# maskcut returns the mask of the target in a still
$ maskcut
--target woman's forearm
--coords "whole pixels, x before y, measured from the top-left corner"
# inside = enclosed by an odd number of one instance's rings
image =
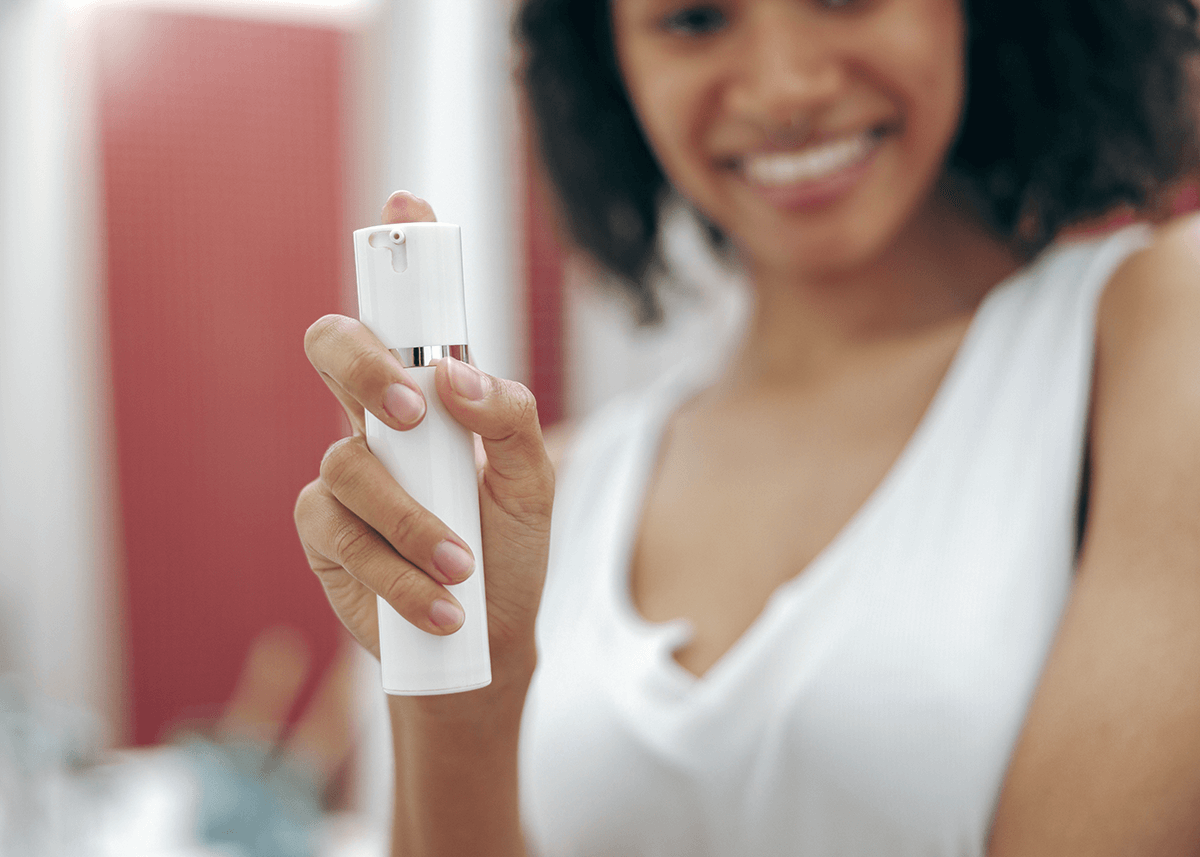
[[[526,857],[519,815],[517,763],[520,722],[528,681],[505,687],[494,686],[465,694],[435,697],[390,697],[389,706],[395,749],[396,786],[392,851],[393,857],[462,857]],[[475,694],[490,697],[482,706]]]

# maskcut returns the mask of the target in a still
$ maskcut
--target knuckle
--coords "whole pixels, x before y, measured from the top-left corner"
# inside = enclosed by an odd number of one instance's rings
[[[422,530],[425,519],[424,510],[414,502],[410,502],[397,507],[388,529],[388,541],[404,555],[404,547],[410,546]]]
[[[552,514],[555,490],[555,474],[548,460],[544,460],[522,474],[520,480],[506,480],[508,484],[503,492],[503,496],[494,496],[499,492],[492,492],[493,498],[510,517],[528,526],[539,528],[547,526]]]
[[[381,585],[378,594],[389,604],[396,608],[400,612],[404,613],[406,607],[410,613],[418,588],[418,572],[412,569],[405,569],[388,577]]]
[[[520,509],[521,517],[529,522],[549,521],[552,512],[554,494],[553,477],[534,483],[533,490],[521,498]]]
[[[541,432],[536,400],[531,391],[523,384],[513,381],[502,381],[500,388],[500,407],[496,413],[499,428],[502,436],[495,439],[514,441],[523,446],[535,442],[541,446]]]
[[[318,483],[315,479],[302,488],[297,497],[293,512],[294,521],[298,530],[302,535],[315,510],[315,505],[318,501],[321,493]]]
[[[380,357],[380,349],[363,342],[356,342],[352,348],[348,348],[341,369],[335,375],[351,390],[368,391],[378,385],[381,389],[390,378],[385,362]]]
[[[339,565],[317,563],[309,565],[313,573],[326,593],[327,597],[344,589],[347,582],[347,572]]]
[[[372,540],[372,533],[360,520],[342,521],[337,525],[332,537],[331,542],[333,557],[344,567],[356,566],[366,550],[370,548]]]
[[[348,480],[353,479],[361,460],[361,440],[356,437],[346,437],[335,442],[326,450],[320,465],[320,476],[322,481],[336,492],[336,486],[344,485]]]
[[[536,469],[533,479],[534,489],[533,493],[542,513],[548,517],[552,508],[555,494],[556,478],[554,471],[548,460],[543,459],[541,466]]]
[[[328,314],[315,321],[306,331],[304,339],[305,350],[311,360],[326,345],[342,338],[350,332],[356,323],[353,319],[337,314]]]
[[[543,508],[548,513],[553,501],[555,490],[555,473],[548,459],[543,456],[530,469],[525,481],[528,489],[526,493],[529,503]]]
[[[346,360],[342,374],[346,382],[352,389],[364,387],[377,369],[378,363],[377,356],[371,349],[361,346],[355,346],[346,356]]]
[[[510,382],[507,386],[513,414],[513,421],[516,426],[539,426],[538,413],[536,400],[532,392],[525,385],[518,382]]]

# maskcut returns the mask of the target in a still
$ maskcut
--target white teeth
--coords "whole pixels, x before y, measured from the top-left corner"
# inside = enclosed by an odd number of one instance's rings
[[[745,157],[743,164],[745,175],[756,184],[770,186],[782,186],[825,178],[862,160],[872,151],[876,143],[876,136],[863,132],[853,137],[840,139],[809,148],[799,152],[762,154]]]

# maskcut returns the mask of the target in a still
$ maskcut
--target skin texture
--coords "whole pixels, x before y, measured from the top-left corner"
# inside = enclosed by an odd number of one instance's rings
[[[962,20],[952,0],[732,0],[699,6],[675,0],[613,0],[619,63],[640,119],[675,188],[730,235],[759,299],[746,348],[719,382],[682,408],[670,423],[645,508],[630,580],[635,605],[650,620],[688,617],[697,632],[679,662],[697,674],[709,669],[752,622],[775,587],[798,571],[832,538],[885,474],[923,415],[982,296],[1021,262],[960,205],[940,171],[962,108]],[[1194,220],[1168,224],[1111,282],[1100,309],[1091,438],[1093,484],[1077,586],[1003,789],[988,853],[994,857],[1197,854],[1200,828],[1200,507],[1200,392],[1193,367],[1200,364],[1200,233]],[[438,369],[438,393],[452,414],[484,439],[481,485],[494,681],[488,689],[454,696],[389,700],[397,751],[396,854],[521,854],[516,761],[519,716],[536,658],[532,629],[545,568],[553,478],[528,390],[448,364]],[[361,441],[364,406],[395,428],[411,382],[363,327],[349,318],[325,317],[305,339],[310,358],[348,412],[355,436],[335,444],[296,506],[300,538],[335,610],[363,645],[377,652],[373,597],[381,592],[404,616],[435,633],[453,632],[435,621],[433,604],[446,598],[434,552],[454,536],[386,480]],[[767,153],[800,152],[866,132],[879,137],[869,158],[820,178],[764,191],[739,167]],[[390,199],[383,220],[433,219],[427,204],[403,193]],[[779,517],[735,515],[763,492],[772,494]],[[752,443],[727,443],[732,425]]]

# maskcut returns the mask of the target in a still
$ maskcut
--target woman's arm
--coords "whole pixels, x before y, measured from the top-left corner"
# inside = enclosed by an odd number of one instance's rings
[[[392,845],[394,857],[418,855],[491,855],[498,857],[523,857],[526,853],[519,817],[517,753],[520,718],[528,682],[509,687],[493,686],[466,694],[441,697],[389,697],[396,766],[395,812]],[[484,705],[466,698],[477,694],[490,697]]]
[[[1086,534],[1074,591],[1007,775],[991,834],[989,857],[1160,857],[1200,855],[1200,217],[1169,223],[1150,248],[1127,261],[1110,283],[1100,306],[1091,435],[1092,477]]]

